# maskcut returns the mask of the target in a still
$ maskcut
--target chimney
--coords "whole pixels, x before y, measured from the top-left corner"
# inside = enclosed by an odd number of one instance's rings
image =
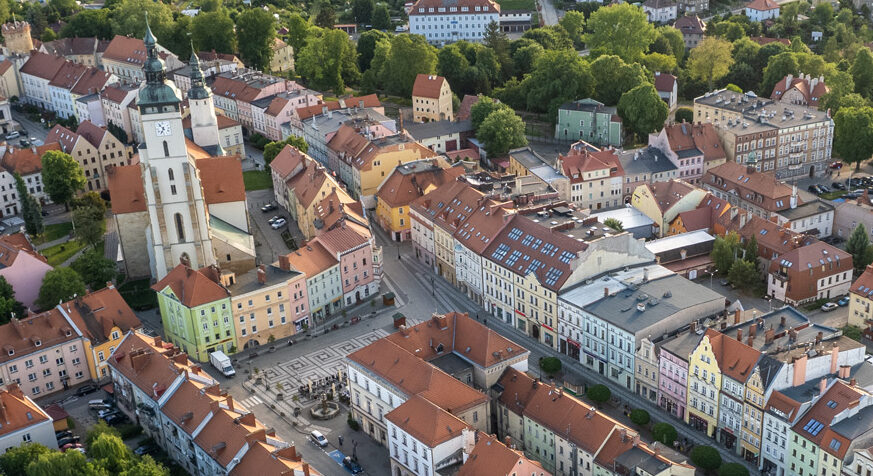
[[[752,347],[753,347],[754,341],[754,335],[750,334],[747,338],[747,346]]]
[[[797,207],[798,203],[797,188],[796,184],[792,186],[792,194],[790,198],[790,207],[791,209],[795,209]]]
[[[280,255],[279,258],[279,265],[280,269],[286,271],[290,271],[291,267],[290,262],[290,255],[286,254],[287,255]]]
[[[740,323],[741,315],[741,311],[740,309],[736,309],[734,315],[735,313],[734,320],[734,324],[738,324]]]
[[[817,344],[821,343],[823,336],[823,332],[821,331],[819,331],[816,336],[815,339],[815,343]]]
[[[749,329],[749,335],[750,337],[754,337],[756,336],[757,326],[755,325],[751,325]]]
[[[780,319],[780,327],[783,328],[786,326],[786,318],[783,314]]]
[[[792,80],[793,80],[793,75],[789,74],[788,74],[785,79],[785,87],[786,91],[789,87],[790,88]]]
[[[311,476],[309,464],[304,462],[302,465],[302,471],[304,475],[305,476]]]
[[[160,336],[154,336],[153,339],[153,346],[158,347],[162,347],[162,340]]]
[[[767,329],[765,332],[765,344],[768,345],[772,343],[774,339],[774,335],[775,333],[773,329]]]
[[[258,283],[262,285],[266,284],[267,280],[266,273],[266,268],[263,264],[258,267],[257,271],[257,275]]]
[[[839,347],[837,343],[834,343],[833,348],[832,346],[831,354],[830,373],[835,373],[837,370],[839,354]]]
[[[850,386],[855,388],[857,383],[855,378],[852,378],[849,383]]]
[[[608,287],[604,287],[603,290],[603,295],[604,297],[608,297],[609,295],[609,289]]]
[[[694,333],[696,332],[696,327],[697,323],[696,321],[692,321],[690,324],[689,332]]]
[[[819,390],[820,394],[822,394],[826,391],[827,385],[827,378],[822,378],[819,383]]]
[[[743,333],[742,329],[737,329],[737,341],[742,342],[743,338]]]
[[[850,366],[846,365],[843,365],[839,367],[838,377],[842,379],[847,379],[850,375]]]

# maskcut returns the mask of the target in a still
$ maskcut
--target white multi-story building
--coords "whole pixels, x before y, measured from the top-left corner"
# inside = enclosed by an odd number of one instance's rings
[[[804,413],[808,404],[802,404],[779,392],[774,390],[767,401],[763,418],[762,442],[760,464],[762,470],[773,476],[782,476],[786,475],[785,464],[789,443],[789,431],[800,415]]]
[[[453,2],[442,0],[418,0],[409,12],[410,33],[423,35],[432,44],[444,44],[462,40],[474,42],[482,42],[487,25],[492,22],[499,23],[500,5],[490,0],[464,0]]]
[[[0,449],[5,452],[23,444],[36,443],[52,449],[57,443],[52,418],[27,396],[23,392],[18,384],[10,384],[0,392],[0,419],[3,423],[0,429]]]

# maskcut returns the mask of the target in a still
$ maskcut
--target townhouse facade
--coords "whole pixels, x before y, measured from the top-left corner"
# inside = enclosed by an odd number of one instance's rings
[[[490,0],[465,0],[457,4],[450,4],[441,0],[418,0],[409,11],[409,33],[423,35],[429,43],[439,45],[460,41],[479,42],[483,41],[487,25],[492,22],[499,23],[500,5]]]
[[[617,113],[616,108],[607,106],[595,100],[590,99],[582,99],[562,105],[559,107],[555,134],[555,138],[563,140],[582,140],[598,146],[604,146],[621,147],[623,137],[621,120]]]
[[[70,155],[79,163],[85,174],[88,191],[101,191],[109,188],[105,177],[107,168],[114,166],[129,165],[133,155],[132,149],[120,141],[106,129],[95,125],[89,121],[82,121],[75,132],[57,124],[48,134],[45,139],[46,143],[56,142],[60,144],[62,151]]]
[[[868,265],[860,277],[853,282],[850,288],[849,298],[850,298],[848,313],[848,324],[864,329],[869,329],[873,324],[873,312],[871,312],[871,304],[873,304],[873,265]]]
[[[820,299],[829,299],[848,294],[850,289],[853,271],[852,256],[844,251],[823,242],[815,242],[808,245],[788,251],[780,256],[778,261],[771,261],[767,283],[768,294],[791,305],[798,305]]]
[[[567,155],[559,154],[555,168],[570,180],[570,200],[578,206],[595,210],[618,207],[623,204],[622,197],[622,189],[625,176],[625,172],[616,153],[612,150],[603,150],[599,152],[590,152],[586,149],[579,150],[571,148]]]
[[[3,407],[0,411],[4,425],[0,430],[0,448],[5,452],[26,444],[40,444],[47,448],[51,448],[58,444],[51,416],[47,413],[29,397],[25,395],[19,384],[11,383],[6,385],[4,389],[0,390],[0,403]]]
[[[708,170],[721,164],[726,161],[726,153],[716,130],[712,124],[688,123],[683,122],[666,126],[660,132],[649,135],[649,146],[657,148],[677,167],[679,178],[691,184],[700,184],[703,176]]]
[[[413,111],[413,122],[453,121],[452,100],[452,92],[447,80],[442,76],[418,74],[413,85],[412,93]]]
[[[143,39],[139,38],[116,35],[105,48],[101,60],[104,71],[114,74],[122,82],[129,85],[139,85],[145,81],[143,67],[147,58],[147,50]],[[159,58],[164,62],[168,71],[176,70],[185,66],[178,57],[162,46],[156,45]]]

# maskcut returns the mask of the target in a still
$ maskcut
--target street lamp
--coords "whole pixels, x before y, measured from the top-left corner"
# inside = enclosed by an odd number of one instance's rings
[[[718,270],[716,269],[714,269],[710,271],[710,287],[712,290],[713,286],[713,277],[716,272],[718,272]]]

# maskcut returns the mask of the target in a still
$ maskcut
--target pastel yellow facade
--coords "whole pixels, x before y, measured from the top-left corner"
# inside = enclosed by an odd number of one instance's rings
[[[84,339],[87,351],[87,358],[92,376],[99,380],[109,376],[108,360],[123,339],[125,334],[119,327],[115,326],[110,330],[110,337],[107,341],[94,346],[89,339]]]
[[[722,377],[717,360],[713,351],[709,333],[706,333],[689,358],[689,372],[687,382],[687,411],[684,420],[693,427],[700,430],[705,430],[708,436],[713,436],[718,422],[719,394],[722,383]]]
[[[870,327],[873,322],[873,298],[868,294],[863,294],[852,291],[849,295],[850,300],[848,314],[848,324],[864,329]]]
[[[519,321],[526,321],[525,328],[519,323],[519,328],[525,330],[527,334],[554,349],[558,351],[557,324],[557,294],[540,285],[539,281],[533,272],[525,276],[515,275],[513,295],[516,299],[515,313]]]
[[[380,223],[389,227],[388,232],[393,236],[397,232],[405,236],[410,230],[410,225],[409,206],[390,207],[386,202],[382,200],[377,201],[376,213]]]
[[[338,184],[331,178],[324,180],[320,188],[309,204],[303,204],[297,200],[295,193],[288,194],[294,197],[295,218],[299,228],[307,240],[314,238],[317,230],[315,226],[315,221],[318,216],[318,212],[322,200],[332,193],[334,189],[338,189],[337,198],[345,204],[347,204],[355,202],[346,193],[340,193]]]
[[[271,286],[266,286],[247,293],[232,296],[231,300],[235,331],[239,348],[244,349],[266,344],[295,334],[296,330],[292,319],[288,318],[290,301],[287,294],[288,282],[280,281]]]
[[[365,203],[377,193],[379,185],[391,174],[395,167],[414,161],[435,156],[432,151],[413,141],[393,147],[387,148],[374,157],[369,168],[364,169],[354,168],[355,178],[359,186],[360,194]]]
[[[509,169],[507,169],[507,173],[516,175],[517,177],[521,177],[529,175],[530,173],[529,169],[515,158],[514,156],[510,155]]]
[[[741,445],[743,451],[743,455],[750,455],[749,458],[753,455],[756,459],[760,455],[761,437],[765,400],[763,383],[760,372],[760,369],[756,367],[746,384],[743,414]]]
[[[440,275],[454,286],[458,285],[454,267],[455,260],[454,255],[454,240],[452,235],[438,225],[434,225],[434,232],[435,252],[437,260],[437,270]]]

